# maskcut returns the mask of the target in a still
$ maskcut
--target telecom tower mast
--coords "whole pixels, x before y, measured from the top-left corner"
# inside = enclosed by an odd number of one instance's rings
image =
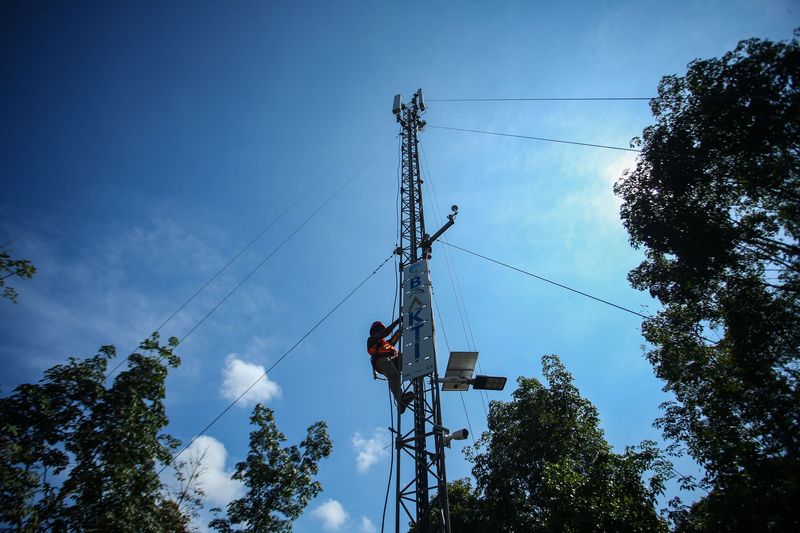
[[[426,124],[419,116],[425,109],[421,88],[413,96],[408,104],[402,104],[400,95],[395,95],[393,111],[401,128],[401,220],[400,243],[396,251],[400,257],[401,293],[400,307],[403,318],[403,331],[401,343],[401,371],[404,382],[404,391],[413,390],[414,401],[410,408],[413,412],[413,430],[403,433],[401,424],[402,416],[397,414],[395,450],[397,460],[395,526],[399,533],[401,514],[405,514],[419,533],[431,533],[430,499],[429,490],[433,488],[438,491],[442,527],[441,531],[450,532],[444,449],[446,434],[442,424],[439,383],[436,362],[430,282],[427,264],[432,242],[454,223],[456,206],[445,225],[432,238],[426,234],[425,229],[418,146],[418,133]],[[405,484],[401,481],[401,461],[405,452],[415,459],[414,477]],[[415,509],[414,515],[409,508],[412,501]]]
[[[445,462],[445,447],[449,447],[452,440],[464,440],[469,435],[466,429],[451,432],[442,423],[439,384],[446,391],[465,391],[469,389],[502,390],[506,382],[506,377],[473,375],[478,356],[478,352],[451,352],[444,379],[439,378],[436,361],[431,287],[428,266],[432,243],[454,224],[459,207],[453,205],[444,225],[430,237],[425,231],[417,133],[426,125],[419,115],[426,109],[420,88],[407,104],[403,104],[400,95],[394,97],[393,113],[401,127],[401,217],[400,242],[395,254],[400,255],[400,313],[402,320],[400,367],[405,393],[413,391],[414,401],[410,408],[413,412],[413,430],[402,433],[402,416],[398,409],[395,432],[396,482],[395,530],[400,533],[401,516],[405,514],[418,533],[432,533],[429,489],[436,489],[440,513],[440,533],[450,533],[450,523]],[[404,453],[414,459],[414,475],[405,485],[401,480],[401,466]],[[409,509],[413,502],[414,512]]]

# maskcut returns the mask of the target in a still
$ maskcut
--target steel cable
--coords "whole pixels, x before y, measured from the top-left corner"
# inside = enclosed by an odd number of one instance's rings
[[[195,442],[197,438],[205,433],[209,429],[233,407],[254,387],[288,356],[311,334],[370,279],[388,262],[394,257],[394,253],[387,258],[343,298],[312,327],[255,381],[249,386],[235,399],[227,406],[177,453],[172,458],[159,472],[159,475]]]

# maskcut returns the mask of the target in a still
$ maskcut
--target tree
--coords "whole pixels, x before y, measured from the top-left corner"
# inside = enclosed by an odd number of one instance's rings
[[[3,289],[2,296],[16,303],[17,293],[15,289],[6,285],[6,279],[15,276],[24,279],[30,279],[35,274],[36,270],[35,266],[28,260],[22,259],[13,259],[9,251],[0,250],[0,289]]]
[[[490,533],[498,531],[487,515],[479,495],[473,487],[470,478],[464,478],[447,483],[448,497],[451,531],[459,533]],[[439,531],[441,527],[441,506],[437,495],[433,495],[430,502],[432,531]],[[413,525],[408,533],[414,533],[419,530]]]
[[[158,334],[140,344],[140,351],[127,357],[128,367],[117,375],[110,387],[105,387],[107,363],[116,355],[113,346],[104,346],[98,355],[85,360],[70,358],[68,363],[47,369],[42,382],[18,386],[12,395],[0,400],[0,523],[14,531],[182,531],[190,519],[180,513],[177,504],[164,497],[155,466],[169,462],[178,441],[161,432],[168,422],[163,404],[167,366],[176,367],[180,360],[173,352],[178,340],[171,338],[167,345],[160,345]]]
[[[780,531],[800,528],[796,504],[800,499],[800,389],[800,245],[800,45],[796,37],[787,43],[748,39],[719,59],[693,60],[684,76],[664,76],[651,106],[656,121],[633,144],[642,149],[635,168],[615,183],[615,191],[622,199],[621,216],[634,248],[644,248],[645,260],[628,275],[632,285],[660,300],[664,309],[643,324],[643,333],[650,346],[646,354],[674,400],[664,403],[665,414],[657,422],[667,437],[681,443],[707,471],[702,483],[711,493],[691,511],[683,527],[719,531],[748,530]]]
[[[178,515],[184,518],[187,522],[198,517],[203,506],[206,491],[203,487],[201,478],[208,469],[205,464],[207,449],[199,452],[191,452],[186,459],[178,457],[172,461],[175,468],[175,487],[166,487],[167,499],[174,503],[177,508]]]
[[[475,492],[468,481],[461,480],[450,484],[450,507],[453,524],[460,523],[460,531],[510,532],[612,531],[666,531],[668,523],[658,515],[655,506],[656,498],[663,493],[665,481],[672,476],[670,464],[652,442],[628,448],[621,454],[614,453],[601,432],[597,409],[581,395],[572,382],[572,377],[555,354],[543,357],[543,372],[549,388],[536,379],[520,378],[511,402],[492,401],[490,406],[488,429],[474,446],[466,449],[467,458],[473,463],[472,473],[477,483]],[[435,511],[433,521],[439,521]],[[434,496],[432,505],[439,503]]]
[[[238,463],[232,478],[242,482],[246,488],[246,496],[228,503],[225,517],[218,516],[208,526],[222,532],[240,531],[253,532],[291,532],[292,522],[299,517],[307,505],[322,489],[321,483],[312,479],[318,472],[318,461],[331,455],[332,445],[327,433],[327,425],[323,422],[317,422],[308,428],[306,437],[299,446],[281,447],[286,438],[278,429],[272,410],[258,403],[254,408],[250,421],[257,428],[250,433],[249,453],[246,460]],[[212,509],[217,515],[221,509]],[[232,526],[244,525],[244,529]]]

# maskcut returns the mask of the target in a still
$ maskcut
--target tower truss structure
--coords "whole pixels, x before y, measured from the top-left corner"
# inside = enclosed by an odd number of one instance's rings
[[[413,378],[404,384],[404,392],[414,392],[414,401],[408,408],[413,414],[413,426],[404,433],[402,426],[403,417],[398,410],[395,430],[396,480],[395,530],[400,533],[401,518],[406,517],[417,533],[432,533],[430,490],[436,490],[440,515],[440,532],[450,533],[450,528],[445,461],[445,438],[441,412],[439,382],[434,348],[433,355],[433,369],[429,374]],[[426,125],[420,116],[426,110],[421,88],[413,96],[408,104],[402,103],[399,95],[395,97],[393,110],[401,129],[400,135],[401,147],[400,151],[402,174],[400,193],[400,242],[396,252],[400,257],[400,279],[402,284],[404,270],[414,263],[429,258],[432,240],[425,232],[425,225],[418,145],[418,133]],[[400,467],[408,462],[409,456],[413,461],[414,467],[410,479],[403,480],[404,469]],[[436,233],[435,238],[452,224],[452,215],[449,224]],[[402,285],[399,292],[401,296],[400,307],[404,307]],[[401,349],[408,344],[404,337],[401,342]]]

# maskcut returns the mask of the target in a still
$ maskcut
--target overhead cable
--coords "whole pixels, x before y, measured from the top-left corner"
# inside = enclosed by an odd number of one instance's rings
[[[645,319],[651,318],[646,315],[595,296],[543,277],[514,266],[461,247],[441,240],[441,244],[457,249],[483,259],[548,283],[578,294],[621,310]]]
[[[468,348],[473,351],[477,350],[465,302],[457,273],[455,261],[452,256],[452,252],[449,248],[445,248],[444,256],[455,298],[458,311]],[[425,184],[433,200],[434,213],[437,224],[442,224],[444,219],[442,215],[426,154],[423,148],[420,146],[427,177]],[[488,418],[488,398],[487,391],[478,390],[485,416]],[[448,238],[443,233],[440,238],[446,242]],[[483,373],[479,360],[478,365],[479,372]]]
[[[469,429],[471,438],[472,436],[473,445],[477,445],[475,435],[472,428],[468,413],[464,399],[463,394],[465,393],[462,391],[458,391],[467,422]]]
[[[532,140],[583,146],[608,149],[639,153],[642,151],[637,149],[614,146],[580,142],[547,138],[522,135],[488,131],[441,126],[431,125],[430,124],[425,127],[431,128],[455,131],[475,133],[487,135],[491,135]]]
[[[652,316],[648,316],[630,309],[592,295],[570,287],[548,279],[500,261],[493,259],[481,254],[466,249],[445,241],[437,241],[444,245],[457,249],[497,264],[519,272],[562,288],[624,311],[644,319],[652,319]],[[717,345],[721,341],[715,341],[698,334],[698,338],[712,345]]]
[[[261,231],[254,237],[230,259],[215,273],[190,296],[174,310],[172,314],[167,318],[156,328],[155,332],[159,332],[167,324],[181,311],[223,273],[246,251],[254,244],[270,229],[278,222],[314,188],[313,186],[304,192],[276,217]],[[108,376],[111,376],[125,362],[124,358],[109,372]]]
[[[388,498],[393,475],[394,461],[394,453],[390,453],[390,466],[382,514],[381,529],[381,533],[384,533],[386,511],[388,504]],[[393,399],[391,389],[387,389],[390,409],[390,424],[391,428],[390,437],[390,442],[384,450],[392,445],[395,439],[394,432],[394,422]]]
[[[439,318],[439,323],[443,332],[446,346],[449,353],[451,353],[451,350],[446,332],[444,327],[444,323],[440,309],[433,290],[433,286],[431,283],[432,295],[432,299]],[[473,441],[473,444],[476,444],[474,433],[465,403],[463,397],[463,391],[458,391],[461,397],[461,401],[469,431]]]
[[[454,99],[435,99],[427,98],[427,102],[495,102],[518,101],[648,101],[654,99],[654,97],[540,97],[538,98],[476,98]]]
[[[155,329],[156,334],[223,273],[242,255],[249,249],[312,191],[317,189],[322,179],[318,179],[304,191],[277,216],[273,219],[205,282],[197,289],[182,303]],[[241,282],[199,322],[183,337],[183,341],[206,319],[257,270],[272,257],[276,251],[286,243],[307,222],[370,164],[384,152],[380,151],[375,155],[326,200],[321,206],[288,237],[277,247]],[[123,359],[107,374],[107,378],[115,373],[127,360]],[[332,167],[329,172],[331,172],[340,165],[344,159]],[[129,350],[130,354],[136,350]]]
[[[170,461],[161,468],[159,475],[183,453],[202,435],[233,407],[254,387],[288,356],[311,334],[370,279],[387,263],[394,257],[394,252],[377,267],[365,278],[359,283],[329,311],[294,344],[256,380],[250,385],[235,399],[228,405],[198,433],[192,438],[190,442],[174,455]]]
[[[650,97],[546,97],[514,98],[466,98],[444,99],[435,99],[427,98],[427,102],[499,102],[552,101],[650,101],[660,97],[658,96]],[[691,98],[696,98],[701,100],[720,101],[728,101],[746,98],[761,100],[765,99],[765,96],[753,95],[707,95],[691,94]]]
[[[466,339],[469,345],[470,339],[473,351],[476,345],[469,318],[466,305],[460,283],[455,262],[452,256],[451,250],[447,249],[447,253],[444,254],[448,270],[450,272],[451,284],[455,283],[453,287],[457,303],[461,300],[460,308],[463,308],[462,326],[465,331],[465,338],[468,330],[470,335]],[[425,151],[421,149],[428,179],[426,184],[432,197],[437,223],[442,224],[444,220],[441,212],[435,187],[433,183],[432,176]],[[444,241],[448,241],[446,234],[442,234],[440,238]],[[461,311],[459,308],[459,313],[461,316]]]
[[[337,189],[305,219],[280,243],[261,261],[235,286],[213,307],[180,339],[182,343],[232,295],[257,271],[287,243],[309,222],[326,206],[378,157],[383,154],[383,150],[373,157],[358,170]]]

